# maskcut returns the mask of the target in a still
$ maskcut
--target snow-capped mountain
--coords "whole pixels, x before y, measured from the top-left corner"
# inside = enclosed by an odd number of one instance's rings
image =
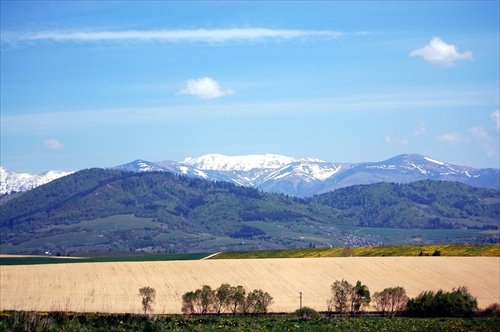
[[[364,163],[354,164],[341,172],[336,176],[325,180],[320,187],[315,188],[318,193],[322,193],[334,190],[343,187],[361,184],[370,184],[380,182],[385,182],[406,183],[426,179],[461,182],[472,186],[496,189],[500,189],[500,169],[476,169],[471,167],[455,165],[444,162],[431,158],[415,154],[405,154],[380,162]]]
[[[218,154],[210,154],[195,158],[188,158],[180,162],[171,161],[153,162],[137,160],[130,163],[110,168],[126,171],[137,172],[162,171],[215,181],[228,181],[244,186],[251,186],[267,192],[281,193],[293,196],[304,197],[328,192],[340,188],[355,185],[383,182],[406,183],[426,179],[452,181],[461,182],[473,186],[500,190],[500,169],[477,169],[465,166],[454,165],[428,157],[415,154],[405,154],[380,162],[352,163],[337,163],[311,158],[294,158],[274,154],[235,156],[226,156]],[[31,180],[29,184],[24,186],[19,186],[20,179],[11,184],[13,176],[7,178],[5,174],[20,174],[2,169],[2,182],[1,193],[28,190],[50,180],[36,182]],[[70,173],[53,172],[62,176]],[[49,172],[40,174],[53,174]]]
[[[195,158],[188,158],[179,163],[203,170],[232,171],[249,171],[255,169],[276,169],[290,164],[294,162],[322,162],[318,159],[308,158],[296,158],[273,154],[234,156],[228,156],[217,154],[210,154]]]
[[[274,192],[303,197],[328,192],[336,189],[353,185],[385,182],[406,183],[426,179],[463,182],[472,186],[489,188],[500,189],[500,169],[477,169],[465,166],[454,165],[428,157],[415,154],[405,154],[380,162],[358,163],[354,164],[329,162],[313,158],[295,158],[271,154],[267,155],[227,156],[212,154],[194,158],[186,158],[181,164],[203,170],[207,179],[233,182],[240,185],[255,187],[264,191]]]
[[[210,179],[221,181],[229,181],[240,185],[255,187],[267,191],[274,191],[276,181],[282,182],[291,182],[295,183],[304,181],[308,183],[312,182],[321,181],[328,177],[337,171],[337,164],[312,158],[295,158],[272,154],[259,155],[229,156],[211,154],[195,158],[188,158],[181,162],[181,164],[199,169],[206,173]]]
[[[0,167],[0,195],[8,194],[14,192],[20,192],[29,190],[54,180],[70,174],[74,172],[52,171],[48,171],[34,174],[26,173],[21,173],[4,169],[3,167]]]

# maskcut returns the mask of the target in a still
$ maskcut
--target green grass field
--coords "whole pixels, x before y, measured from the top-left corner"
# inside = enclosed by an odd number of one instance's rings
[[[304,331],[357,331],[361,332],[390,331],[452,331],[456,332],[485,331],[498,331],[500,317],[468,318],[393,318],[371,317],[345,318],[323,317],[315,319],[301,319],[291,315],[226,316],[181,316],[177,315],[157,316],[118,314],[113,315],[94,313],[81,314],[60,312],[48,313],[22,312],[0,312],[0,331],[124,331],[242,331]]]
[[[191,260],[199,260],[211,254],[207,253],[195,253],[193,254],[160,254],[138,255],[117,256],[99,257],[85,258],[47,257],[43,256],[39,257],[6,257],[0,258],[0,265],[23,265],[46,264],[57,264],[80,263],[118,262],[149,261],[168,261]]]

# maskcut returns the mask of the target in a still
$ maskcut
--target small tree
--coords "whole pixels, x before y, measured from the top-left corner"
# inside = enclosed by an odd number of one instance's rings
[[[211,312],[211,307],[212,309],[214,303],[215,291],[212,290],[210,286],[206,285],[203,285],[202,288],[195,291],[195,298],[196,302],[195,303],[197,307],[197,312],[201,314],[206,314],[210,312]]]
[[[225,283],[215,290],[214,299],[214,307],[216,314],[220,314],[223,309],[228,307],[230,305],[231,297],[231,286],[227,283]]]
[[[229,307],[230,307],[233,314],[235,314],[239,311],[241,312],[245,310],[246,298],[246,292],[244,288],[240,285],[236,286],[237,287],[232,286],[230,289]]]
[[[377,311],[382,313],[383,317],[385,314],[389,307],[389,302],[390,300],[387,292],[387,288],[380,292],[375,292],[373,295],[373,300],[374,306]]]
[[[297,309],[294,314],[296,316],[303,319],[312,319],[319,318],[320,316],[320,314],[315,310],[311,308],[307,307],[302,307],[304,308]]]
[[[199,289],[185,293],[182,297],[182,312],[188,314],[206,314],[213,311],[215,307],[215,291],[211,289],[211,287],[207,285],[203,285],[201,289]]]
[[[400,314],[405,308],[408,301],[405,289],[403,287],[397,286],[398,287],[384,289],[382,292],[377,292],[373,294],[374,300],[374,304],[377,311],[382,312],[383,315],[389,314],[393,316]]]
[[[269,293],[263,291],[259,289],[259,290],[256,289],[248,294],[246,301],[246,306],[245,311],[249,313],[267,313],[268,308],[271,304],[273,300]]]
[[[367,286],[362,284],[361,281],[357,281],[356,285],[352,288],[350,303],[351,301],[351,314],[359,314],[364,306],[368,306],[371,300],[370,292]]]
[[[156,293],[155,289],[147,286],[139,289],[139,294],[142,298],[142,307],[145,315],[147,312],[148,311],[152,311],[152,307],[151,306],[155,299]]]
[[[349,301],[351,300],[353,291],[353,287],[350,283],[343,279],[340,281],[336,281],[332,284],[331,289],[331,297],[328,302],[330,310],[333,307],[335,311],[341,315],[343,315],[348,311],[349,307]]]
[[[191,291],[186,293],[182,296],[182,312],[186,314],[192,314],[196,313],[195,306],[196,299],[196,295],[195,292]]]

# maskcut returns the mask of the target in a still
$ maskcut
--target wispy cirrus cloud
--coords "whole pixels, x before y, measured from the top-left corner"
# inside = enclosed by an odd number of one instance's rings
[[[320,37],[334,39],[343,37],[345,33],[336,31],[324,30],[271,29],[265,28],[234,28],[232,29],[202,29],[180,30],[137,30],[115,31],[60,31],[56,30],[52,31],[36,32],[13,33],[5,32],[2,33],[2,41],[6,43],[14,43],[44,41],[61,42],[85,42],[108,41],[157,41],[174,43],[181,42],[200,42],[213,43],[235,41],[257,41],[277,39],[291,39],[305,37]]]
[[[454,132],[450,132],[452,133],[448,133],[438,136],[437,139],[438,142],[449,143],[453,144],[465,141],[467,139],[462,135],[461,134]]]
[[[405,138],[400,139],[396,138],[393,138],[387,135],[385,137],[385,142],[388,144],[402,145],[406,145],[409,143],[407,139]]]
[[[420,136],[425,135],[426,131],[427,131],[426,127],[426,123],[423,121],[419,119],[416,120],[418,126],[417,130],[414,131],[414,136]]]

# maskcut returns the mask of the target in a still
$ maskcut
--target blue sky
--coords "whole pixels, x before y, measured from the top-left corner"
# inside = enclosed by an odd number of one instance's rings
[[[499,20],[499,1],[346,2],[57,2],[1,1],[1,165],[8,169],[25,172],[37,172],[50,169],[71,171],[85,168],[114,166],[138,159],[153,161],[173,160],[177,161],[210,153],[237,155],[271,153],[299,157],[313,157],[336,162],[381,161],[403,153],[417,153],[447,162],[480,168],[499,167]]]

